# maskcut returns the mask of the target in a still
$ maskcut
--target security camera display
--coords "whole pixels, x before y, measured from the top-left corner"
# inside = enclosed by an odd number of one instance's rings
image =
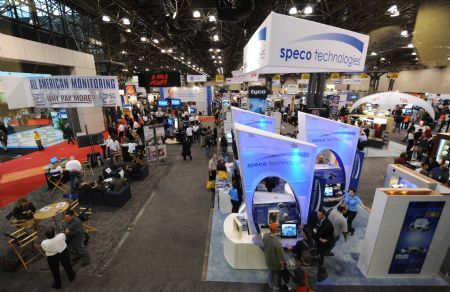
[[[281,237],[286,238],[296,238],[297,236],[297,224],[282,224],[281,227]]]

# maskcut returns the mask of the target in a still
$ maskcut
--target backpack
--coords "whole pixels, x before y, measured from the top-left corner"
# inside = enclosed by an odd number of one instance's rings
[[[303,265],[308,266],[309,266],[320,261],[320,255],[316,247],[314,247],[315,245],[314,240],[312,246],[309,246],[306,241],[302,241],[302,242],[306,248],[306,249],[302,251],[301,258]]]

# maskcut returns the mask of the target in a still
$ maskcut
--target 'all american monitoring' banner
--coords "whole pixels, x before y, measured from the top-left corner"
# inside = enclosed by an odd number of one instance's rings
[[[115,76],[53,76],[49,77],[35,77],[27,78],[31,91],[34,107],[50,107],[57,108],[61,107],[65,108],[72,107],[113,107],[121,105],[117,77]]]

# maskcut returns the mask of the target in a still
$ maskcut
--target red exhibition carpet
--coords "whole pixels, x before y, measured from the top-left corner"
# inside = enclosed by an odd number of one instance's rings
[[[0,163],[0,208],[9,204],[24,196],[30,192],[46,184],[43,168],[46,165],[50,163],[50,158],[55,156],[59,158],[63,157],[68,158],[73,155],[76,159],[81,160],[86,159],[87,154],[90,153],[90,147],[80,148],[76,145],[70,145],[65,142],[44,149],[44,151],[38,151],[13,160],[8,161],[4,163]],[[95,151],[99,151],[99,147],[96,146]]]

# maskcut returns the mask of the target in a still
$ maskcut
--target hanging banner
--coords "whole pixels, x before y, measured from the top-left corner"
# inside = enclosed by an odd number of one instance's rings
[[[331,75],[330,79],[333,80],[339,80],[340,78],[340,74],[338,73],[331,73]]]
[[[388,78],[391,79],[397,79],[399,76],[399,72],[388,72],[387,75]]]
[[[223,83],[225,81],[224,77],[225,76],[221,74],[217,74],[215,77],[216,82],[221,83]]]
[[[181,86],[181,78],[179,72],[148,72],[146,73],[142,73],[138,75],[139,83],[139,87],[166,87]]]
[[[281,80],[281,75],[279,74],[275,74],[272,78],[272,82],[280,82]]]
[[[131,97],[136,95],[137,94],[136,90],[136,86],[134,85],[125,85],[125,93],[124,102],[124,106],[128,106],[130,103],[130,99]]]
[[[206,82],[207,80],[207,79],[206,75],[187,75],[186,79],[188,83],[202,82]]]
[[[253,87],[249,87],[248,94],[248,96],[249,110],[253,112],[261,114],[265,114],[266,109],[267,89],[266,87],[262,86],[251,86]]]
[[[86,107],[113,107],[121,105],[118,84],[116,76],[50,76],[46,77],[28,77],[23,79],[22,82],[17,83],[16,77],[3,78],[3,84],[5,91],[11,95],[6,95],[9,104],[9,99],[18,99],[23,101],[32,107],[61,108]],[[18,96],[20,89],[15,88],[18,86],[25,87],[22,91],[23,96]],[[10,110],[16,107],[10,106]]]
[[[361,79],[369,79],[369,75],[366,73],[361,73],[360,76]]]
[[[363,72],[369,40],[369,36],[335,27],[294,17],[271,12],[254,34],[244,48],[243,66],[246,73],[255,72],[262,74],[277,73],[318,72]]]
[[[340,84],[361,84],[361,79],[357,78],[347,78],[340,80],[343,82]]]
[[[310,74],[306,73],[302,73],[300,77],[301,80],[309,80],[310,78]]]

